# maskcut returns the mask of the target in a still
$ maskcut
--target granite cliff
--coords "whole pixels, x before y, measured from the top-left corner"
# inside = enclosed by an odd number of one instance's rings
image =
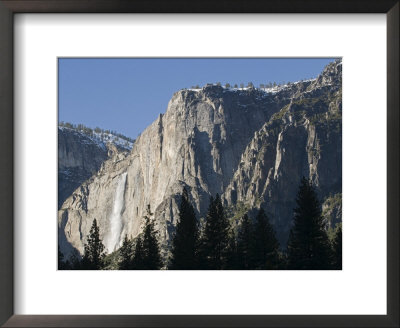
[[[132,143],[110,133],[95,133],[90,129],[85,127],[80,129],[70,124],[59,124],[58,131],[58,210],[64,202],[73,192],[77,188],[86,180],[99,170],[102,163],[117,152],[129,151],[132,147]]]

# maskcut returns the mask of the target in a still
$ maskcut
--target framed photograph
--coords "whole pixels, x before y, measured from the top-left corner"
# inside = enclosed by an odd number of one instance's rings
[[[398,251],[399,85],[399,1],[309,2],[187,3],[92,1],[86,3],[62,1],[0,1],[1,27],[1,147],[1,220],[0,323],[5,326],[193,326],[299,327],[304,326],[399,327]]]

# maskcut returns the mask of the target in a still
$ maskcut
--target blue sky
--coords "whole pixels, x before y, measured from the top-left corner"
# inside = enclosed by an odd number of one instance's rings
[[[172,94],[182,88],[189,88],[194,85],[203,85],[216,82],[236,84],[252,82],[257,87],[260,83],[296,81],[316,77],[333,58],[303,59],[284,59],[258,58],[250,59],[234,58],[228,59],[204,58],[200,59],[116,58],[59,58],[59,120],[76,124],[80,123],[93,128],[97,126],[104,129],[114,130],[130,137],[135,138],[150,124],[156,119],[159,113],[164,113]]]

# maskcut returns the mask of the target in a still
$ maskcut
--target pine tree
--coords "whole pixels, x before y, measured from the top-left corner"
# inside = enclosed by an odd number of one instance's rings
[[[255,226],[254,239],[254,255],[255,267],[258,269],[277,269],[279,262],[279,244],[276,238],[274,230],[263,208],[260,208],[256,218]]]
[[[227,259],[226,260],[226,264],[225,269],[231,270],[235,270],[239,269],[239,263],[238,254],[237,241],[235,237],[235,234],[234,229],[231,229],[229,233],[229,238],[226,255]]]
[[[333,268],[339,270],[343,269],[342,268],[342,228],[341,224],[339,224],[336,230],[335,239],[334,237],[333,244]]]
[[[64,255],[61,251],[59,245],[58,247],[58,270],[66,270],[70,269],[69,261],[67,260],[65,260]]]
[[[160,253],[160,250],[154,226],[154,221],[150,220],[150,218],[146,216],[145,227],[143,233],[143,241],[144,261],[144,265],[145,269],[150,270],[156,270],[161,269],[162,265],[162,261]]]
[[[132,266],[133,258],[133,246],[132,241],[128,239],[127,235],[125,235],[125,237],[119,253],[120,257],[118,265],[119,270],[128,270],[132,269],[133,265]]]
[[[146,269],[145,264],[145,256],[144,252],[142,238],[140,234],[136,239],[135,246],[134,254],[131,266],[132,269],[137,270],[142,270]]]
[[[238,233],[237,250],[238,255],[237,256],[238,263],[239,269],[252,269],[254,265],[253,250],[253,229],[252,224],[249,219],[247,213],[242,218],[240,228]]]
[[[291,229],[288,244],[288,265],[289,269],[298,269],[302,270],[309,269],[315,270],[322,269],[330,269],[332,254],[328,237],[324,228],[323,220],[321,214],[321,208],[315,191],[310,181],[303,177],[299,189],[296,201],[298,206],[294,211],[294,225]]]
[[[198,225],[193,206],[190,203],[187,190],[184,188],[181,196],[181,200],[179,212],[179,220],[176,226],[176,233],[173,240],[172,247],[172,256],[170,268],[171,269],[179,270],[184,269],[188,270],[192,269],[196,269],[196,262],[199,232],[198,229]]]
[[[105,247],[102,242],[100,238],[99,229],[96,219],[94,219],[88,236],[87,237],[87,243],[84,244],[84,255],[82,261],[82,268],[89,270],[99,270],[102,268],[105,255]]]
[[[74,248],[70,256],[69,257],[69,266],[71,270],[79,270],[84,269],[82,266],[82,259],[79,252],[75,249]]]
[[[210,198],[210,203],[207,215],[207,218],[204,230],[204,235],[202,239],[201,254],[202,261],[205,265],[204,269],[224,269],[227,258],[227,247],[229,243],[229,236],[230,224],[226,217],[219,194],[217,194],[215,199]]]
[[[162,268],[162,261],[160,253],[160,250],[157,238],[157,234],[154,227],[154,222],[150,218],[153,214],[150,210],[150,204],[147,207],[147,213],[144,217],[145,225],[142,233],[137,236],[135,243],[135,248],[131,268],[137,270],[156,270]]]

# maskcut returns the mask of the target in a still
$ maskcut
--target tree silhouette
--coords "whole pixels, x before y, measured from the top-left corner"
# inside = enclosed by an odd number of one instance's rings
[[[142,238],[140,234],[136,239],[135,246],[134,254],[131,266],[132,269],[138,270],[142,270],[146,269],[145,264],[145,256],[144,252]]]
[[[321,215],[321,208],[315,191],[310,181],[303,177],[299,189],[296,201],[298,206],[294,211],[294,225],[291,229],[288,244],[288,269],[312,269],[316,270],[321,269],[330,269],[332,253]]]
[[[239,263],[238,254],[237,241],[235,235],[234,229],[231,229],[229,233],[229,239],[226,254],[226,264],[225,268],[229,270],[235,270],[239,269]]]
[[[143,262],[145,269],[152,270],[156,270],[162,268],[162,261],[157,236],[154,225],[154,221],[150,219],[150,216],[154,214],[150,210],[150,206],[149,204],[147,210],[147,214],[145,217],[145,228],[144,226],[142,241],[144,257]]]
[[[190,203],[187,190],[184,187],[181,197],[181,201],[179,211],[179,220],[176,226],[176,233],[173,239],[172,248],[172,256],[170,268],[175,270],[184,269],[190,270],[191,269],[196,269],[196,262],[198,242],[199,233],[198,229],[198,225],[193,206]]]
[[[341,224],[339,224],[336,230],[335,239],[334,237],[333,244],[333,268],[339,270],[343,269],[342,268],[342,228]]]
[[[79,270],[84,269],[82,266],[82,259],[79,252],[75,249],[74,248],[70,255],[68,260],[69,264],[69,269],[74,270]]]
[[[70,264],[68,260],[65,260],[64,255],[61,251],[59,245],[58,247],[58,270],[66,270],[70,269]]]
[[[227,247],[229,243],[229,236],[230,224],[226,217],[219,194],[217,194],[215,199],[210,198],[210,203],[207,215],[207,218],[201,243],[200,256],[202,265],[205,265],[204,269],[223,269],[226,263],[227,255]]]
[[[246,213],[242,218],[240,228],[238,233],[237,248],[238,256],[237,254],[238,268],[241,269],[252,269],[254,261],[253,254],[254,247],[253,246],[253,229],[252,224],[249,219]]]
[[[84,255],[82,261],[82,269],[91,270],[99,270],[102,268],[105,255],[105,248],[100,237],[99,232],[99,228],[96,219],[94,219],[88,236],[87,237],[87,243],[84,244]]]
[[[161,258],[159,246],[154,227],[154,222],[148,218],[147,218],[145,227],[143,235],[143,248],[145,256],[144,259],[144,265],[146,269],[151,270],[156,270],[161,269],[162,265],[162,260]]]
[[[128,270],[132,269],[133,265],[132,266],[133,258],[133,246],[132,241],[128,239],[127,235],[126,234],[122,245],[120,249],[120,259],[118,264],[118,268],[121,270]]]
[[[254,233],[254,257],[255,267],[258,269],[277,269],[279,262],[279,244],[276,238],[274,230],[263,208],[260,208],[256,218]]]

